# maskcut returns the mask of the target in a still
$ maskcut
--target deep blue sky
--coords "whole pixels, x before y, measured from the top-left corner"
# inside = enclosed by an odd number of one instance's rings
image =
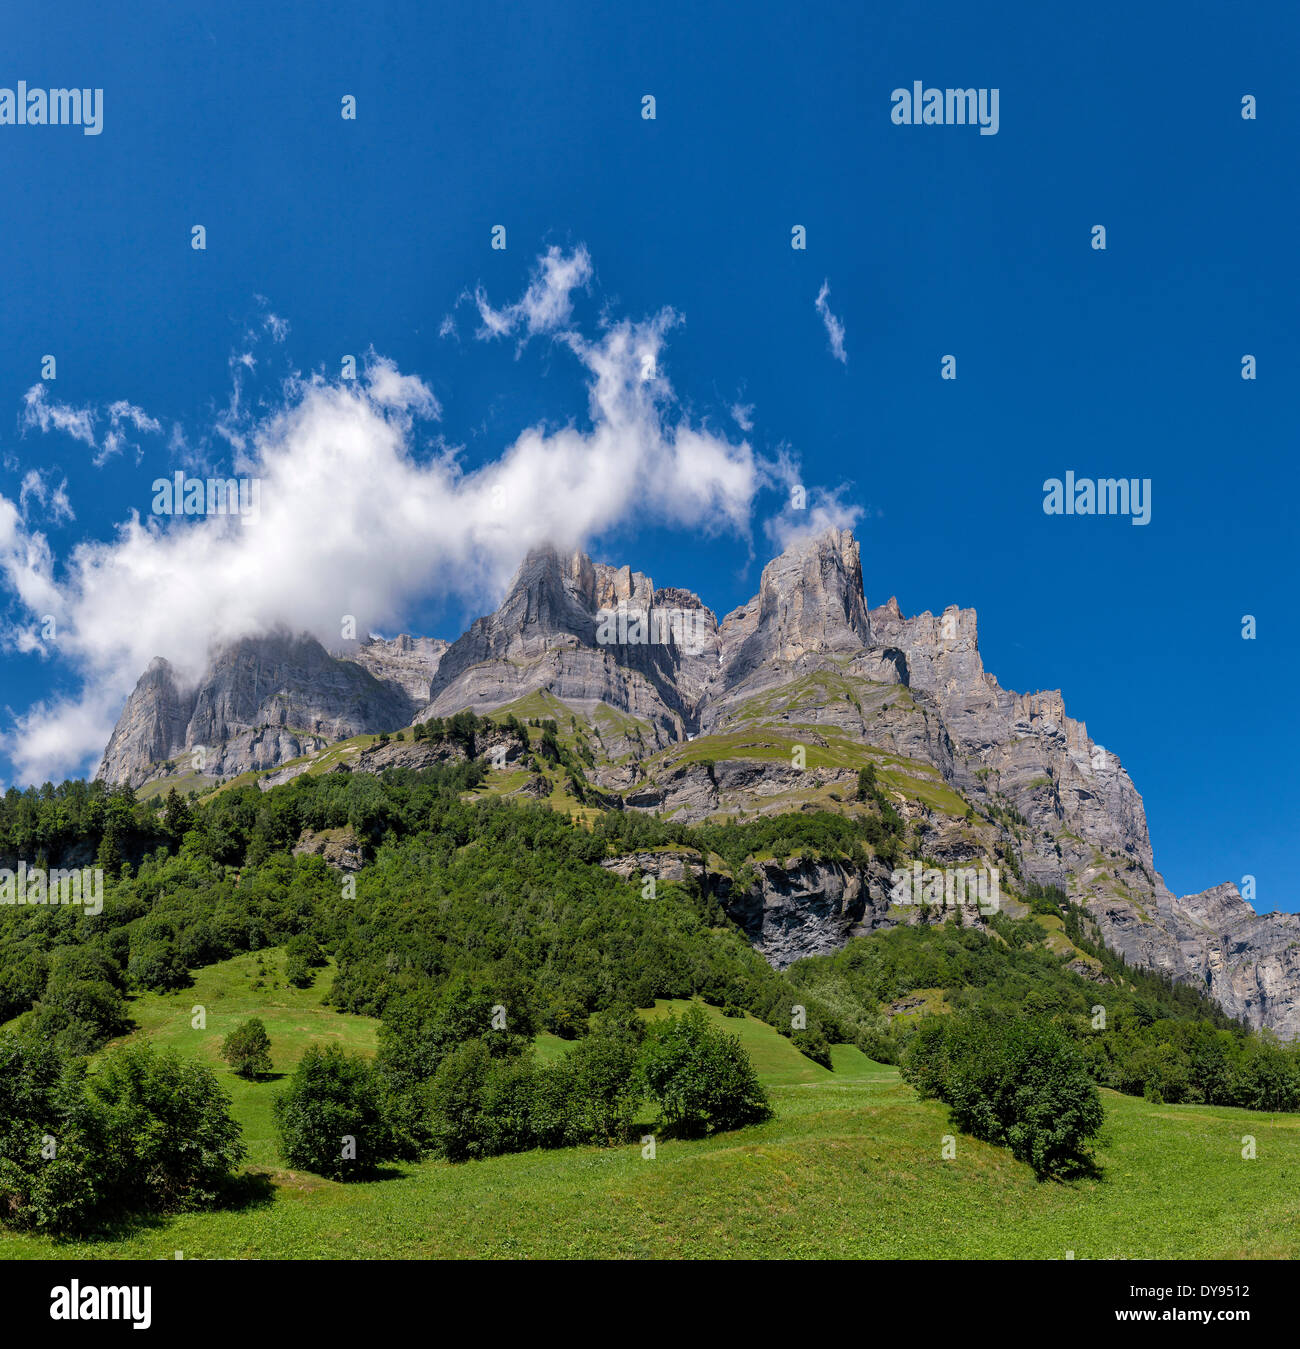
[[[978,609],[984,664],[1009,689],[1062,689],[1068,710],[1123,759],[1145,801],[1158,865],[1179,894],[1255,874],[1259,910],[1300,908],[1293,873],[1297,712],[1286,675],[1299,662],[1292,555],[1296,416],[1297,10],[1287,5],[1079,6],[863,5],[526,5],[188,4],[20,6],[8,16],[0,85],[104,87],[105,131],[0,127],[0,399],[0,491],[12,499],[32,466],[65,473],[76,520],[46,530],[56,557],[146,505],[149,479],[180,466],[159,437],[96,468],[82,443],[20,431],[20,403],[47,351],[59,355],[58,399],[98,407],[123,397],[199,443],[230,392],[229,358],[262,298],[291,328],[278,359],[309,371],[371,346],[432,387],[469,466],[498,454],[531,419],[583,417],[580,376],[542,343],[524,350],[439,339],[438,325],[463,290],[481,281],[498,302],[517,297],[545,246],[586,244],[598,277],[587,307],[640,316],[669,304],[686,316],[665,352],[676,392],[695,416],[725,428],[733,402],[754,403],[754,446],[793,448],[810,483],[840,484],[859,507],[866,595],[873,606],[895,593],[906,614],[955,602]],[[646,527],[601,538],[596,553],[697,590],[720,614],[751,596],[770,550],[760,522],[778,503],[760,498],[752,544]],[[1042,481],[1065,473],[1152,478],[1153,522],[1044,516]],[[1000,89],[1000,134],[890,123],[890,91],[913,82]],[[0,652],[3,720],[75,681],[57,662]],[[824,279],[846,332],[847,364],[833,360],[812,301]],[[407,626],[454,637],[468,615],[433,599]],[[338,117],[342,93],[358,97],[356,122]],[[1242,614],[1258,616],[1259,640],[1241,640]],[[495,223],[509,228],[505,253],[488,249]],[[189,248],[193,223],[207,226],[207,252]],[[808,227],[807,252],[789,248],[794,223]],[[1242,354],[1258,357],[1259,379],[1240,379]],[[958,380],[939,380],[944,354],[957,355]],[[1242,95],[1257,96],[1258,120],[1241,120]],[[1108,229],[1106,252],[1089,247],[1094,224]],[[644,93],[657,97],[657,120],[639,116]]]

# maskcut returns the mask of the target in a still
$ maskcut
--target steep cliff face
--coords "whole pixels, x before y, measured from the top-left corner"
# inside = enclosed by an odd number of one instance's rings
[[[157,656],[150,664],[128,699],[107,746],[97,775],[113,782],[129,782],[135,785],[143,781],[152,766],[169,758],[185,741],[186,728],[193,713],[194,691],[182,694],[169,661]]]
[[[721,627],[719,668],[708,688],[709,720],[715,723],[737,696],[751,696],[788,678],[812,657],[819,662],[840,653],[852,657],[873,644],[863,588],[859,546],[849,531],[832,530],[820,537],[790,548],[763,569],[758,596],[726,617]]]
[[[428,702],[430,687],[449,644],[446,640],[431,638],[416,638],[403,634],[390,640],[371,637],[351,648],[331,653],[337,659],[349,661],[368,671],[380,683],[397,690],[415,705],[421,706]]]
[[[1141,798],[1113,749],[1095,744],[1055,690],[1023,694],[1005,690],[982,665],[975,610],[955,608],[905,617],[894,599],[868,609],[858,545],[850,532],[834,530],[794,545],[764,568],[756,597],[719,621],[692,591],[658,587],[643,573],[542,547],[526,556],[500,607],[451,644],[420,638],[373,639],[332,657],[313,640],[280,634],[240,642],[218,654],[195,689],[182,689],[166,661],[154,661],[127,702],[99,770],[109,780],[143,782],[167,759],[204,745],[210,775],[269,768],[348,736],[400,727],[467,708],[483,714],[542,698],[550,713],[583,719],[597,752],[588,777],[595,801],[690,821],[808,809],[851,809],[858,767],[874,763],[926,856],[943,864],[1001,860],[1029,880],[1058,885],[1089,913],[1102,939],[1131,962],[1204,987],[1232,1014],[1290,1037],[1300,1034],[1300,917],[1256,914],[1231,885],[1177,899],[1156,870]],[[880,921],[881,888],[868,878],[793,872],[785,861],[753,893],[730,900],[759,947],[777,964],[833,946]],[[366,766],[380,770],[398,751],[366,752]]]
[[[156,659],[134,689],[106,750],[97,775],[110,781],[140,784],[157,773],[162,763],[181,758],[208,776],[227,776],[252,769],[268,769],[346,737],[406,724],[416,702],[392,683],[382,683],[359,664],[331,657],[315,639],[281,632],[242,640],[218,652],[194,689],[180,690],[170,665]]]
[[[1185,968],[1203,976],[1207,991],[1230,1013],[1256,1028],[1269,1026],[1285,1039],[1300,1037],[1300,914],[1277,912],[1259,916],[1232,883],[1174,900],[1166,917],[1176,936]]]
[[[479,620],[444,653],[423,716],[443,716],[466,707],[483,713],[541,688],[588,715],[601,703],[650,724],[655,748],[684,737],[693,714],[692,690],[700,686],[711,655],[716,664],[717,626],[714,617],[692,593],[678,590],[656,592],[652,581],[640,572],[595,564],[581,552],[563,557],[550,548],[531,551],[523,563],[498,611]]]

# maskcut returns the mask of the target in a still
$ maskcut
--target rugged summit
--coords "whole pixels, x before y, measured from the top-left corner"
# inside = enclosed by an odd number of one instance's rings
[[[1204,987],[1229,1013],[1290,1038],[1300,1034],[1300,916],[1256,913],[1230,884],[1178,899],[1155,869],[1142,800],[1116,754],[1090,740],[1085,724],[1068,716],[1059,690],[1022,694],[1005,690],[982,666],[975,611],[955,607],[905,618],[894,599],[868,609],[858,544],[850,532],[834,530],[793,545],[764,568],[757,596],[719,621],[692,591],[657,586],[645,574],[540,547],[526,556],[499,607],[450,644],[405,636],[329,654],[314,639],[281,633],[244,640],[218,653],[195,688],[182,689],[166,660],[154,660],[129,699],[104,755],[101,776],[140,785],[203,746],[208,778],[277,766],[359,733],[393,730],[467,708],[482,715],[504,708],[580,722],[590,784],[604,807],[661,812],[686,821],[807,809],[850,809],[859,767],[874,764],[930,862],[999,864],[1024,880],[1059,886],[1090,915],[1098,936],[1129,961]],[[780,964],[885,921],[888,871],[793,881],[766,865],[760,890],[737,900],[759,947]]]
[[[423,715],[446,715],[465,708],[484,713],[540,688],[590,716],[601,703],[649,723],[656,747],[683,738],[692,723],[709,664],[717,665],[717,620],[694,594],[681,590],[659,591],[645,574],[595,563],[582,552],[562,556],[549,547],[529,552],[496,613],[479,619],[444,653]]]
[[[182,690],[168,661],[156,657],[137,684],[116,726],[96,776],[140,786],[176,760],[210,777],[225,776],[253,769],[267,769],[348,736],[406,724],[416,703],[394,679],[382,682],[359,662],[333,658],[314,638],[281,632],[242,639],[217,653],[197,686]]]
[[[808,543],[788,549],[764,568],[757,597],[727,616],[722,625],[721,676],[714,682],[727,691],[746,684],[753,690],[772,681],[773,671],[794,668],[808,656],[820,658],[837,653],[854,655],[872,644],[871,629],[864,596],[859,545],[849,531],[834,530]]]

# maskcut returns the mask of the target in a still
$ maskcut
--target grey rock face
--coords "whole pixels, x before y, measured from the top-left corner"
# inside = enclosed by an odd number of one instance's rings
[[[834,862],[810,860],[784,865],[774,861],[760,864],[758,885],[749,894],[732,896],[726,903],[728,913],[746,932],[755,946],[773,966],[781,970],[800,958],[835,952],[853,935],[860,935],[887,924],[887,890],[868,884],[868,877],[857,868]]]
[[[429,699],[429,690],[443,656],[449,645],[445,640],[432,638],[416,638],[403,634],[390,640],[372,637],[350,649],[331,653],[338,659],[350,661],[368,671],[380,683],[398,690],[417,707],[425,705]]]
[[[362,843],[348,828],[316,832],[304,830],[298,842],[292,850],[294,856],[311,855],[321,856],[331,867],[343,872],[355,872],[361,869],[364,862],[364,849]]]
[[[159,762],[183,756],[192,762],[195,749],[202,746],[205,774],[226,776],[253,769],[268,769],[349,736],[406,725],[415,703],[398,688],[380,682],[363,666],[331,657],[314,638],[279,633],[242,640],[219,652],[195,688],[181,691],[167,662],[155,659],[129,699],[96,776],[137,786],[153,774]]]
[[[716,620],[694,595],[680,590],[656,592],[652,581],[639,572],[597,564],[581,553],[561,557],[554,549],[541,548],[527,555],[497,612],[480,619],[444,653],[422,717],[446,715],[465,708],[484,713],[540,688],[589,715],[602,703],[650,724],[652,749],[683,737],[691,712],[690,690],[700,684],[711,653],[716,664]]]
[[[775,968],[783,969],[801,958],[834,953],[850,938],[893,927],[947,921],[952,911],[890,908],[890,869],[875,861],[865,868],[832,860],[794,858],[764,861],[755,867],[756,879],[747,887],[737,888],[727,876],[705,875],[697,853],[667,850],[629,854],[601,864],[627,881],[636,881],[652,875],[657,881],[703,881],[718,896],[729,917],[743,929],[755,947]],[[985,926],[977,910],[961,915],[965,925]]]
[[[111,782],[140,782],[150,766],[168,758],[185,742],[185,731],[193,713],[194,697],[180,692],[170,663],[159,656],[152,661],[128,699],[107,746],[97,775]]]
[[[1254,1027],[1270,1026],[1281,1038],[1290,1040],[1300,1035],[1300,914],[1277,912],[1260,916],[1240,895],[1236,886],[1230,883],[1173,901],[1167,921],[1175,933],[1184,966],[1192,976],[1204,978],[1205,990],[1230,1013]]]
[[[961,860],[996,840],[1030,880],[1061,886],[1088,912],[1101,938],[1130,962],[1206,988],[1230,1013],[1291,1038],[1300,1033],[1300,917],[1255,914],[1230,885],[1176,899],[1156,870],[1141,797],[1113,750],[1094,744],[1084,723],[1068,716],[1059,690],[1022,694],[1006,690],[983,668],[974,610],[957,608],[905,618],[894,599],[869,611],[863,589],[859,546],[847,530],[797,543],[764,568],[757,596],[719,621],[691,591],[657,587],[645,574],[542,547],[526,556],[503,603],[450,645],[408,637],[364,643],[343,658],[331,657],[314,640],[277,635],[240,642],[218,655],[196,689],[182,689],[165,660],[152,663],[129,699],[106,750],[100,775],[139,784],[166,760],[200,744],[210,748],[210,773],[269,767],[361,731],[389,730],[466,708],[484,714],[533,693],[546,693],[594,724],[602,756],[591,779],[628,809],[663,811],[687,822],[739,812],[790,810],[799,790],[814,789],[830,800],[851,797],[853,768],[797,768],[769,753],[747,757],[737,730],[797,728],[799,740],[815,746],[819,734],[927,766],[981,816],[973,824],[927,819],[926,852],[938,861]],[[777,963],[832,946],[881,919],[870,879],[777,869],[755,895],[732,900],[760,948]],[[410,745],[365,751],[352,766],[374,769],[428,754]],[[677,752],[653,756],[707,735],[723,737],[710,761]]]
[[[720,632],[720,667],[706,689],[711,704],[705,724],[716,724],[739,690],[746,698],[785,681],[791,671],[812,656],[818,666],[838,654],[854,657],[872,644],[871,627],[863,591],[859,546],[849,530],[832,530],[817,538],[797,544],[764,567],[757,597],[725,617]]]
[[[718,813],[760,809],[769,804],[778,809],[788,795],[811,787],[839,784],[849,793],[856,784],[856,772],[831,768],[797,769],[783,762],[735,758],[710,762],[687,762],[659,774],[654,783],[632,788],[623,795],[624,804],[629,808],[661,811],[685,823],[699,823]]]

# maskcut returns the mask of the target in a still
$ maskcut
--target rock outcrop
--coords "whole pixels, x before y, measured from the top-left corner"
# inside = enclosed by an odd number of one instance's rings
[[[351,648],[332,653],[336,658],[357,664],[374,676],[378,682],[399,691],[417,707],[428,702],[430,687],[449,644],[446,640],[431,638],[416,638],[403,634],[388,640],[373,636]]]
[[[359,663],[332,658],[314,638],[281,632],[241,640],[218,652],[196,686],[183,690],[168,662],[156,658],[136,686],[113,733],[97,775],[113,782],[144,783],[169,761],[179,760],[209,777],[228,776],[252,769],[269,769],[350,736],[407,724],[416,702],[392,683],[382,683]]]
[[[343,828],[315,832],[305,829],[292,851],[294,856],[313,855],[322,857],[328,865],[342,872],[355,872],[361,869],[364,862],[364,845],[349,828]]]
[[[1141,797],[1114,751],[1095,743],[1056,691],[1012,693],[983,668],[975,610],[956,607],[906,618],[894,598],[871,610],[864,592],[859,546],[849,531],[833,530],[796,543],[764,568],[756,597],[719,621],[692,591],[657,586],[643,573],[542,547],[527,554],[502,603],[451,644],[420,638],[373,639],[331,657],[314,639],[280,634],[248,639],[218,653],[196,688],[182,688],[165,660],[154,661],[132,693],[105,752],[101,776],[140,784],[180,754],[205,746],[209,776],[276,767],[347,736],[402,727],[467,708],[482,715],[536,695],[584,722],[599,753],[589,775],[590,804],[660,812],[684,821],[837,806],[852,799],[857,768],[867,761],[906,766],[916,790],[893,792],[908,828],[923,831],[925,855],[944,864],[980,857],[1009,860],[1025,879],[1061,887],[1088,913],[1101,938],[1130,962],[1205,988],[1229,1013],[1290,1038],[1300,1035],[1300,916],[1256,914],[1231,885],[1177,899],[1156,870]],[[803,876],[781,865],[752,894],[731,897],[735,916],[774,963],[832,947],[877,921],[879,900],[868,881],[819,871]],[[402,762],[416,767],[443,751],[406,742],[357,752],[347,766],[367,772]],[[550,780],[536,774],[513,791],[546,797]]]

